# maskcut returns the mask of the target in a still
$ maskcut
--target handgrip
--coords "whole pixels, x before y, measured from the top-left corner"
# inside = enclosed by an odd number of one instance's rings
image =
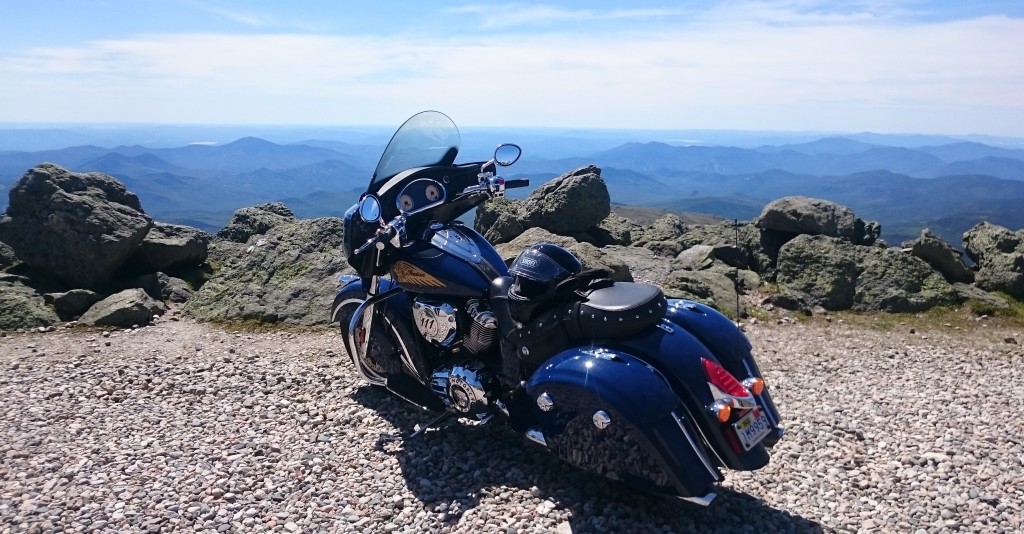
[[[530,184],[530,179],[505,179],[505,187],[506,189],[526,187]]]

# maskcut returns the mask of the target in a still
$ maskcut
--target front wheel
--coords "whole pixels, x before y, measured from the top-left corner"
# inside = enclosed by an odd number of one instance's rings
[[[385,384],[388,375],[404,373],[411,375],[421,384],[425,384],[428,370],[420,354],[410,327],[391,306],[387,306],[381,320],[375,321],[366,358],[362,359],[350,354],[353,363],[361,373],[371,384],[381,386]],[[350,336],[349,325],[357,308],[369,297],[363,289],[348,289],[339,293],[332,307],[332,322],[339,322],[341,335],[348,341]]]

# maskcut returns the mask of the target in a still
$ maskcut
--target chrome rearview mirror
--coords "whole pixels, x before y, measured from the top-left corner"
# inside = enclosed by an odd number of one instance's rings
[[[380,221],[381,215],[381,206],[377,198],[372,195],[367,195],[359,200],[358,209],[359,216],[364,222],[371,223],[376,223]]]
[[[518,145],[512,144],[501,144],[496,149],[494,155],[494,160],[497,165],[504,166],[509,166],[515,163],[521,155],[522,151]]]

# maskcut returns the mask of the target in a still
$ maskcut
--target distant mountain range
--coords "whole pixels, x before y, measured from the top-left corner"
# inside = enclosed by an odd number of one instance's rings
[[[883,236],[891,245],[916,236],[925,226],[958,247],[961,233],[983,219],[1017,230],[1024,225],[1024,149],[955,139],[926,136],[787,136],[777,144],[754,146],[716,146],[679,139],[639,142],[620,132],[574,132],[560,137],[551,131],[532,134],[518,130],[504,138],[491,131],[464,133],[463,161],[485,159],[498,140],[522,136],[523,159],[505,172],[510,177],[530,177],[535,186],[578,166],[595,164],[601,167],[614,203],[746,220],[755,217],[767,202],[788,195],[803,195],[831,200],[849,206],[860,218],[882,222]],[[249,135],[230,142],[195,143],[174,147],[154,147],[137,144],[106,147],[88,144],[56,149],[0,151],[0,191],[6,191],[28,168],[49,161],[78,172],[97,171],[115,176],[140,197],[145,210],[159,220],[187,224],[213,231],[223,226],[236,208],[274,200],[286,202],[299,216],[341,215],[364,189],[388,135],[359,130],[345,138],[278,143]],[[9,130],[0,130],[0,141],[13,138]],[[8,196],[0,193],[0,209],[6,208]],[[51,132],[41,143],[59,136]]]

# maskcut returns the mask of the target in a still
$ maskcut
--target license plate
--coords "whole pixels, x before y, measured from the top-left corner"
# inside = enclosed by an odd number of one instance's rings
[[[748,450],[758,443],[771,432],[771,425],[765,413],[759,409],[755,409],[733,424],[744,450]]]

